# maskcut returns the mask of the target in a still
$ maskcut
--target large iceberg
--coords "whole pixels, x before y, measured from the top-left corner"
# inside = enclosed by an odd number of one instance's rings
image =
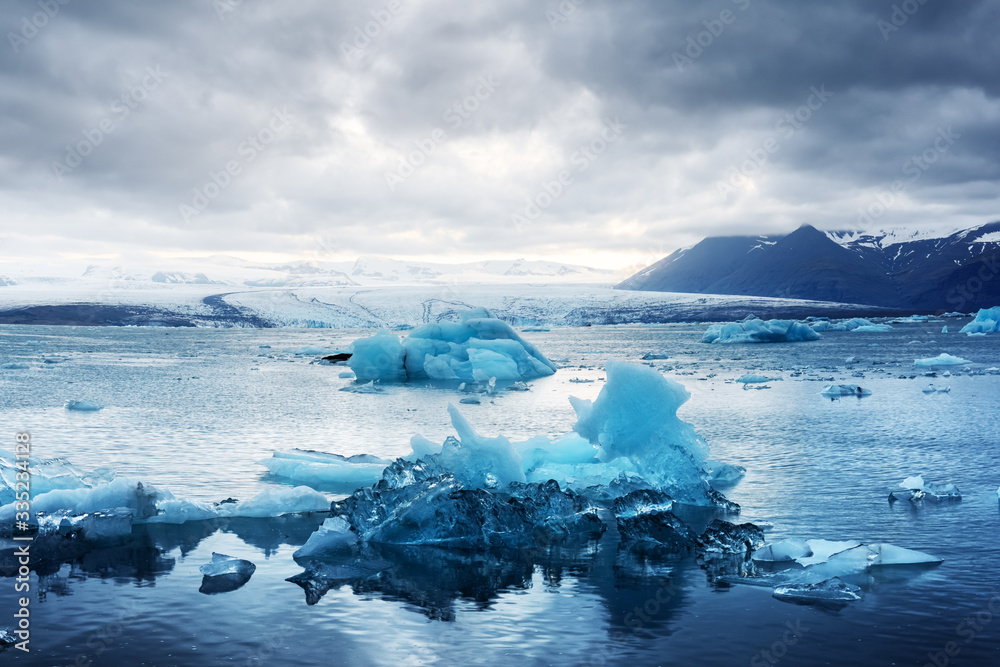
[[[606,366],[607,380],[596,401],[569,398],[579,418],[572,432],[553,438],[538,436],[516,443],[501,435],[490,437],[480,435],[453,405],[447,408],[457,435],[437,445],[418,435],[411,439],[412,452],[403,459],[433,467],[440,474],[449,473],[466,488],[501,489],[511,483],[557,481],[564,487],[595,496],[614,498],[637,488],[653,488],[668,493],[674,501],[683,504],[737,509],[706,482],[714,477],[707,469],[718,470],[717,481],[736,483],[741,469],[723,470],[723,463],[708,461],[708,446],[690,425],[678,419],[676,411],[690,396],[680,384],[645,366],[609,361]],[[370,483],[388,472],[385,460],[364,456],[348,457],[293,449],[260,462],[273,472],[306,484]]]
[[[759,319],[723,324],[712,324],[703,335],[702,342],[707,343],[764,343],[810,341],[820,339],[820,334],[815,331],[806,323],[790,320],[773,320],[763,321]]]
[[[413,331],[401,341],[396,335],[384,330],[371,337],[355,341],[350,348],[352,355],[348,363],[360,383],[375,380],[390,381],[423,380],[489,381],[492,377],[500,381],[519,381],[553,374],[557,367],[532,345],[523,339],[507,324],[493,317],[484,309],[480,308],[462,313],[460,322],[425,325]]]
[[[974,320],[965,325],[960,331],[963,333],[983,333],[1000,332],[1000,306],[996,306],[988,309],[980,309]]]

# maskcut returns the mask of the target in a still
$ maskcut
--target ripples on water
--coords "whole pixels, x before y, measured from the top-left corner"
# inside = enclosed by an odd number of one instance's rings
[[[535,381],[529,393],[510,393],[461,410],[482,433],[519,438],[570,431],[574,418],[567,396],[597,397],[606,358],[636,361],[650,351],[671,357],[649,362],[684,384],[693,396],[680,412],[711,444],[713,458],[744,465],[749,474],[726,495],[743,506],[743,520],[772,522],[769,536],[885,541],[944,557],[942,566],[913,572],[885,572],[862,581],[865,598],[841,610],[796,606],[773,600],[767,588],[714,586],[693,559],[643,560],[619,550],[613,529],[596,543],[572,549],[462,559],[430,549],[388,555],[393,573],[376,581],[333,589],[307,605],[305,590],[284,580],[301,572],[290,556],[322,520],[322,516],[141,529],[130,545],[99,551],[39,573],[34,585],[32,654],[4,651],[0,660],[14,664],[202,665],[425,664],[772,664],[881,664],[924,665],[954,640],[952,664],[1000,664],[1000,619],[979,627],[971,641],[963,618],[1000,606],[997,407],[1000,403],[1000,376],[897,379],[915,373],[912,359],[946,352],[976,361],[974,369],[1000,365],[1000,336],[977,338],[941,333],[939,324],[905,324],[886,334],[827,333],[818,343],[719,347],[699,344],[702,325],[587,328],[525,334],[563,368],[556,376]],[[282,481],[265,477],[255,461],[290,447],[391,456],[406,453],[415,432],[438,442],[451,433],[445,407],[460,397],[452,388],[397,385],[375,395],[341,392],[340,368],[311,365],[312,357],[291,354],[306,344],[342,348],[363,332],[340,331],[127,329],[0,327],[0,362],[27,361],[33,369],[0,371],[0,434],[31,429],[36,455],[66,458],[85,470],[107,465],[199,500],[246,497]],[[243,589],[219,595],[198,594],[201,564],[215,551],[250,559],[258,570]],[[965,498],[958,504],[918,506],[886,502],[887,489],[917,472],[930,481],[957,483]],[[818,395],[827,378],[872,388],[872,397],[831,401]],[[783,375],[765,390],[745,390],[729,381],[747,371]],[[107,406],[99,413],[73,413],[63,408],[70,399],[92,400]],[[0,579],[0,605],[14,609],[13,578]],[[951,394],[922,394],[928,382],[951,385]],[[843,364],[851,355],[866,377],[853,378]],[[808,366],[800,377],[790,376],[794,366]],[[44,356],[65,358],[59,363],[41,363]]]

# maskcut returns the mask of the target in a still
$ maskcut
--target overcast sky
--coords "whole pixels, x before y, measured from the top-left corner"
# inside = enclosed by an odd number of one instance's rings
[[[371,254],[451,261],[496,257],[549,258],[611,268],[647,263],[707,235],[785,233],[806,222],[825,229],[910,225],[967,226],[997,220],[1000,173],[1000,2],[935,0],[818,2],[745,0],[390,1],[140,0],[6,0],[0,9],[5,38],[0,51],[0,260],[13,261],[224,253],[260,258],[348,259]]]

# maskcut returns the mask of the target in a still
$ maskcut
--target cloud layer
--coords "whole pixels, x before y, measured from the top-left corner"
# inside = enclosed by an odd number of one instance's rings
[[[650,259],[709,234],[783,233],[805,222],[821,227],[967,225],[996,220],[1000,174],[1000,50],[997,3],[925,1],[806,3],[789,0],[718,0],[708,3],[658,0],[466,3],[449,0],[307,1],[281,4],[256,0],[178,0],[170,2],[15,0],[2,8],[0,164],[0,257],[159,252],[279,253],[317,257],[368,254],[429,257],[552,256],[612,266]]]

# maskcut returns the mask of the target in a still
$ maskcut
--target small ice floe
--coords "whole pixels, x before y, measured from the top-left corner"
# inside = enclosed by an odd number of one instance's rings
[[[69,400],[65,406],[67,410],[80,411],[98,411],[104,408],[103,406],[95,402],[86,400]]]
[[[940,387],[936,386],[932,383],[923,388],[922,392],[926,394],[945,393],[950,393],[951,389],[949,386]]]
[[[363,384],[353,384],[345,387],[341,387],[339,391],[362,394],[375,394],[384,393],[383,388],[377,384],[378,380],[374,380]]]
[[[844,582],[838,576],[818,583],[806,583],[792,584],[776,587],[773,592],[772,596],[778,600],[802,604],[842,603],[860,600],[859,587]]]
[[[905,478],[898,488],[892,490],[889,495],[890,503],[900,500],[916,501],[925,499],[936,502],[944,501],[961,500],[962,496],[958,488],[953,484],[936,484],[924,481],[921,474]]]
[[[746,473],[746,468],[736,465],[713,460],[708,460],[705,465],[708,481],[714,487],[734,485],[742,479]]]
[[[219,553],[213,553],[211,562],[199,567],[200,571],[204,576],[199,592],[207,594],[213,594],[234,591],[247,583],[255,571],[256,567],[252,562]]]
[[[741,383],[745,385],[750,384],[766,383],[772,381],[780,381],[782,378],[774,378],[767,376],[751,373],[747,373],[734,380],[738,383]]]
[[[478,397],[473,396],[471,397],[465,397],[460,399],[458,403],[463,404],[480,405],[482,400]]]
[[[871,324],[869,325],[863,325],[851,330],[856,333],[868,333],[887,332],[893,330],[893,326],[886,324]]]
[[[592,379],[588,379],[582,378],[574,377],[569,379],[569,382],[576,383],[592,383],[595,381]]]
[[[915,359],[914,366],[925,367],[959,365],[965,365],[973,363],[973,362],[946,353],[942,353],[936,357],[931,358]]]
[[[0,368],[6,370],[26,370],[32,367],[28,364],[16,362],[8,362],[1,365],[0,364]]]
[[[943,334],[947,334],[948,332],[948,326],[946,325],[945,324],[942,328],[941,333]]]
[[[855,385],[829,385],[823,388],[820,393],[824,396],[830,398],[836,398],[850,396],[855,396],[859,398],[872,395],[871,390]]]
[[[347,371],[339,373],[338,377],[340,378],[347,379],[353,379],[356,377],[353,372],[349,371]]]
[[[647,361],[651,360],[665,360],[669,359],[669,355],[664,353],[658,353],[650,352],[645,354],[640,358]]]

